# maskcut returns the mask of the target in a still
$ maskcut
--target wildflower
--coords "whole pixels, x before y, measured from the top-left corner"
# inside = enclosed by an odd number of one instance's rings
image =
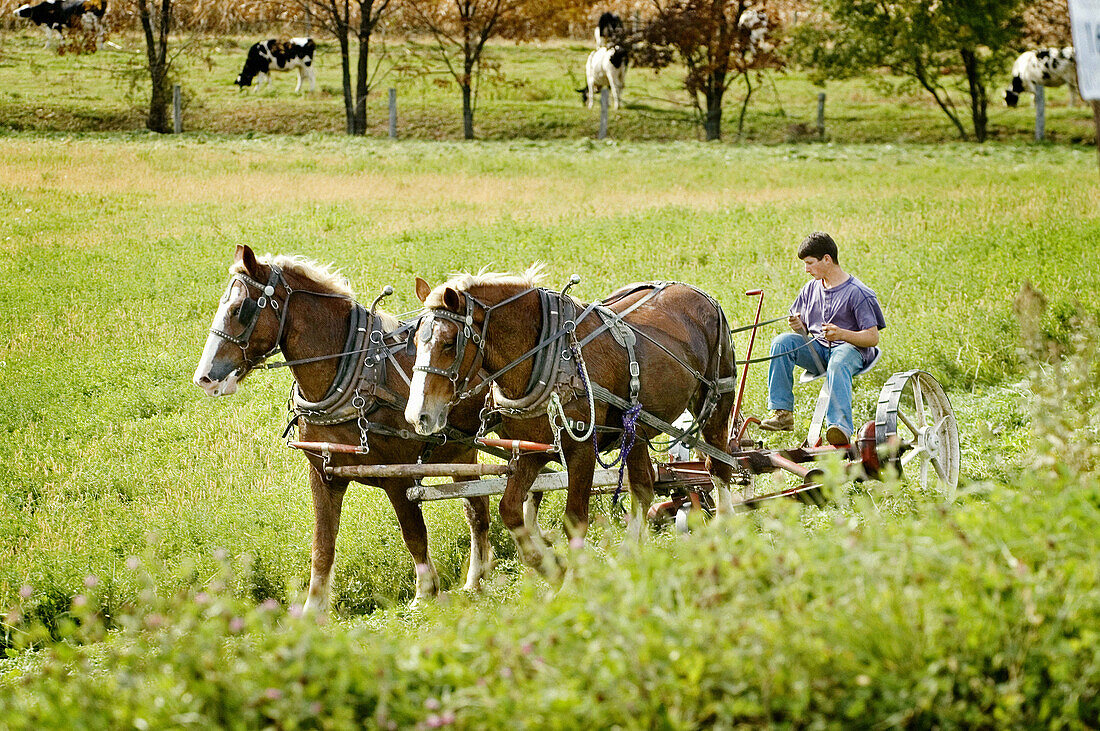
[[[93,574],[89,574],[89,575],[85,577],[84,582],[85,587],[90,588],[94,588],[99,584],[99,580],[97,576]]]
[[[82,595],[75,595],[72,601],[72,606],[75,608],[83,607],[87,605],[87,600],[86,596]]]
[[[276,599],[272,598],[268,598],[263,601],[260,605],[260,609],[264,611],[276,611],[279,607],[279,603]]]
[[[29,599],[33,594],[33,590],[31,586],[27,585],[23,585],[20,589],[19,594],[21,598],[25,599]]]
[[[229,622],[229,628],[231,632],[235,634],[241,632],[243,629],[245,624],[243,619],[239,617],[233,617]]]
[[[264,695],[267,699],[272,700],[278,700],[283,696],[282,691],[276,688],[270,687],[265,690]]]
[[[129,570],[134,571],[138,569],[141,565],[141,559],[136,556],[131,556],[127,558],[125,565]]]
[[[428,698],[424,704],[427,709],[431,711],[435,711],[440,709],[441,705],[438,699],[434,698]]]

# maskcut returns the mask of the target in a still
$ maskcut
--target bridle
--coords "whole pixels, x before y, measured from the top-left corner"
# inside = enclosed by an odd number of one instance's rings
[[[258,368],[273,368],[338,357],[347,353],[341,353],[294,361],[285,361],[265,365],[265,361],[280,350],[286,323],[290,298],[295,293],[352,300],[347,294],[293,289],[286,280],[280,267],[271,264],[269,277],[266,285],[241,272],[235,273],[230,280],[222,300],[227,301],[235,283],[240,282],[250,295],[253,289],[261,291],[257,298],[248,297],[243,301],[236,316],[237,322],[245,328],[242,334],[237,336],[216,328],[210,328],[211,333],[240,347],[245,364],[245,372]],[[247,351],[250,340],[261,313],[266,308],[270,308],[277,314],[279,321],[278,331],[271,348],[257,358],[248,358]],[[274,297],[280,284],[286,293],[281,302]]]
[[[426,312],[419,339],[423,345],[431,340],[435,319],[450,321],[458,327],[454,346],[455,358],[447,368],[441,368],[431,365],[414,365],[412,370],[445,377],[454,384],[455,394],[449,403],[453,404],[479,391],[491,382],[488,378],[472,390],[467,390],[472,380],[481,368],[485,354],[485,336],[492,311],[510,303],[536,290],[533,286],[491,306],[481,302],[468,292],[462,292],[465,302],[465,314],[460,314],[445,308],[433,308]],[[477,349],[473,361],[464,374],[460,373],[468,342],[472,342]],[[475,306],[485,312],[479,327],[474,320]]]
[[[561,328],[549,335],[542,335],[536,345],[500,369],[483,378],[477,386],[469,388],[471,381],[481,370],[485,359],[486,335],[492,312],[505,306],[533,292],[544,291],[538,287],[529,287],[493,305],[486,305],[467,291],[459,292],[465,300],[465,313],[461,314],[446,308],[435,308],[427,310],[419,337],[421,345],[431,340],[433,318],[449,321],[459,327],[455,342],[455,359],[446,369],[430,365],[414,365],[412,370],[445,377],[454,384],[454,394],[447,404],[452,406],[458,402],[476,394],[493,384],[503,374],[557,342],[561,337],[574,333],[577,323],[590,313],[595,305],[591,305],[578,317],[570,317],[563,322]],[[477,349],[473,359],[465,374],[461,372],[467,346],[471,341]],[[552,296],[559,297],[563,302],[567,300],[566,292],[580,279],[575,277],[561,292],[545,290]],[[475,319],[476,307],[485,313],[479,326]]]

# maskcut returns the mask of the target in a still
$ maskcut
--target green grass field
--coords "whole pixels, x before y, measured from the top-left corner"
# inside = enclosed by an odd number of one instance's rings
[[[342,137],[192,138],[101,136],[0,137],[3,208],[2,340],[5,522],[15,548],[0,577],[0,599],[7,600],[26,582],[65,595],[86,571],[112,571],[154,531],[164,535],[163,558],[207,556],[215,546],[260,556],[280,599],[294,596],[306,575],[309,511],[302,460],[278,441],[289,382],[284,373],[256,375],[236,397],[208,400],[190,382],[236,243],[262,251],[298,253],[340,266],[365,300],[392,283],[394,311],[413,310],[412,277],[438,281],[453,270],[522,269],[537,259],[547,262],[551,283],[582,273],[577,293],[588,300],[636,279],[673,278],[695,283],[719,297],[734,323],[749,322],[754,304],[741,292],[758,286],[768,290],[765,314],[782,313],[805,278],[791,251],[808,230],[829,229],[841,243],[844,263],[878,291],[888,318],[883,362],[857,389],[856,420],[870,419],[880,384],[894,371],[923,366],[944,383],[961,414],[965,480],[1009,478],[1026,447],[1027,417],[1013,298],[1026,280],[1049,297],[1044,328],[1065,343],[1073,315],[1096,314],[1100,272],[1087,264],[1100,230],[1092,155],[1085,149],[975,146],[747,147],[559,142],[453,144],[351,140]],[[383,499],[366,489],[354,490],[346,513],[338,581],[343,605],[362,608],[407,595],[411,573]],[[460,573],[463,540],[457,505],[429,509],[440,533],[436,553],[450,577]],[[762,368],[750,372],[749,410],[763,409]],[[355,564],[366,586],[347,582]],[[813,388],[799,394],[808,415]]]
[[[1027,647],[1041,647],[1066,676],[1046,679],[1088,724],[1096,711],[1080,693],[1099,672],[1083,658],[1095,644],[1096,588],[1090,570],[1098,521],[1095,471],[1036,472],[1033,408],[1053,425],[1069,401],[1087,417],[1042,438],[1096,444],[1091,375],[1065,387],[1051,362],[1026,360],[1014,299],[1028,282],[1048,300],[1037,329],[1053,346],[1072,350],[1086,320],[1099,317],[1100,194],[1094,148],[1060,144],[784,144],[773,115],[757,108],[750,137],[775,145],[701,145],[634,105],[619,117],[642,142],[596,142],[548,55],[530,83],[549,98],[523,100],[520,87],[501,86],[483,97],[478,128],[485,142],[359,139],[324,133],[342,124],[329,62],[318,98],[293,99],[284,77],[266,96],[240,97],[229,86],[241,47],[219,57],[201,89],[203,129],[177,138],[90,130],[113,117],[115,129],[133,129],[141,118],[111,73],[91,67],[109,57],[47,59],[29,36],[8,36],[0,54],[0,286],[0,537],[0,611],[19,605],[0,637],[14,658],[0,668],[0,683],[23,689],[11,701],[0,692],[0,723],[56,725],[56,708],[114,719],[103,725],[182,725],[192,701],[200,718],[287,726],[322,686],[305,686],[282,707],[266,684],[316,672],[347,692],[361,680],[385,698],[341,709],[353,719],[412,726],[449,711],[462,727],[494,726],[528,710],[531,725],[571,727],[568,700],[592,691],[606,700],[594,724],[670,727],[859,718],[861,708],[924,708],[868,716],[889,727],[931,718],[957,724],[1040,722]],[[455,270],[519,269],[544,260],[552,285],[582,274],[574,293],[587,300],[639,279],[679,279],[715,294],[735,324],[749,322],[754,308],[744,289],[766,289],[765,317],[783,313],[805,278],[793,248],[814,228],[830,231],[841,245],[841,263],[878,291],[888,319],[882,364],[856,385],[856,421],[871,419],[880,386],[892,372],[921,366],[942,381],[956,410],[963,441],[963,504],[949,512],[897,485],[869,484],[877,511],[841,485],[839,506],[822,511],[786,504],[691,538],[660,537],[639,550],[621,544],[621,524],[601,501],[575,587],[549,601],[543,585],[517,568],[509,536],[494,522],[497,576],[484,599],[455,597],[423,613],[406,613],[413,570],[382,493],[356,485],[345,503],[334,584],[336,626],[313,631],[272,617],[263,600],[298,604],[308,575],[311,511],[303,459],[279,441],[290,381],[284,372],[255,374],[232,398],[208,399],[190,382],[237,243],[265,252],[301,254],[340,266],[364,301],[392,283],[391,311],[414,309],[413,276],[435,282]],[[89,585],[120,637],[77,651],[75,640],[47,653],[19,652],[34,618],[63,635],[70,605]],[[426,507],[433,554],[447,590],[459,585],[468,537],[458,504]],[[875,100],[849,121],[853,139],[925,139],[918,123]],[[425,83],[421,137],[454,137],[438,124],[445,95]],[[1061,141],[1082,135],[1083,108],[1054,108],[1052,127]],[[618,681],[631,684],[622,698],[657,699],[662,682],[693,689],[672,706],[615,698]],[[1027,139],[1026,110],[995,118],[1010,140]],[[763,409],[763,371],[750,374],[747,409]],[[294,111],[308,109],[309,135],[253,135],[252,131],[299,131]],[[798,391],[800,424],[808,422],[816,388]],[[931,125],[933,140],[950,136],[937,116],[914,99]],[[913,558],[916,580],[886,559],[898,551]],[[561,504],[550,501],[543,522],[554,531]],[[847,672],[818,687],[814,668]],[[358,653],[354,672],[340,665],[348,646]],[[494,49],[514,62],[531,47]],[[1011,650],[984,656],[990,636]],[[561,689],[530,699],[518,694],[534,687]],[[672,635],[690,649],[669,660]],[[839,605],[848,624],[820,619]],[[48,92],[59,81],[86,98]],[[552,672],[526,657],[532,642]],[[72,685],[61,682],[71,661],[80,668]],[[927,612],[924,626],[908,624],[920,606]],[[31,75],[15,67],[41,55]],[[763,699],[745,690],[772,682]]]

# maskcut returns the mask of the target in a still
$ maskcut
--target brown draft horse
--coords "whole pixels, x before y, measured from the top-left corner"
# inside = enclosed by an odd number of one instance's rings
[[[248,246],[238,246],[229,284],[215,316],[193,381],[210,396],[234,394],[241,379],[277,350],[281,350],[292,371],[296,386],[295,397],[304,403],[322,403],[347,363],[335,355],[347,352],[353,312],[358,306],[345,280],[327,268],[299,257],[257,257]],[[389,398],[367,397],[357,411],[368,414],[368,454],[331,454],[331,465],[414,464],[419,456],[433,462],[475,462],[476,454],[470,443],[426,441],[409,434],[401,411],[409,390],[404,373],[412,366],[412,354],[398,338],[411,336],[411,329],[397,336],[398,319],[380,311],[374,311],[378,342],[387,341],[397,367],[387,368],[385,382],[375,385],[375,394],[389,394]],[[307,452],[315,518],[309,591],[304,610],[327,613],[335,546],[342,504],[349,480],[325,476],[323,455]],[[382,488],[391,502],[416,569],[416,595],[413,603],[438,593],[438,576],[428,552],[426,527],[420,505],[407,500],[406,490],[414,483],[410,478],[366,478],[354,480]],[[465,589],[475,591],[492,564],[489,528],[488,498],[475,498],[464,503],[471,534],[471,553]],[[299,420],[300,440],[360,445],[360,420],[352,413],[350,420],[326,425]],[[478,428],[480,403],[456,405],[453,426],[471,435]],[[362,353],[347,357],[362,362]]]
[[[420,434],[429,434],[447,425],[462,376],[483,367],[490,375],[495,403],[523,403],[526,409],[502,410],[502,437],[552,444],[556,437],[544,403],[529,404],[535,357],[522,358],[538,347],[548,308],[579,313],[573,335],[557,339],[546,358],[570,359],[567,373],[551,384],[569,419],[620,428],[624,411],[597,399],[592,419],[587,388],[574,377],[577,345],[601,327],[601,317],[583,310],[585,303],[536,287],[540,276],[538,265],[520,276],[494,274],[460,275],[433,289],[418,277],[415,290],[429,312],[418,328],[416,363],[405,416]],[[700,420],[703,441],[726,454],[736,363],[725,317],[716,301],[691,286],[675,283],[626,287],[604,301],[610,310],[621,313],[637,339],[632,345],[640,371],[636,399],[645,411],[669,423],[687,408]],[[563,570],[523,519],[524,499],[539,470],[551,460],[561,461],[568,469],[566,527],[573,539],[585,535],[596,454],[591,440],[577,441],[561,434],[561,455],[529,452],[518,457],[499,506],[502,521],[511,532],[523,561],[556,582]],[[580,348],[591,381],[625,400],[631,392],[630,355],[608,328]],[[650,440],[658,431],[638,421],[639,447],[628,452],[627,466],[632,502],[632,530],[640,537],[645,516],[653,499],[653,471],[648,449],[640,439]],[[731,466],[708,457],[707,466],[726,511],[731,505]],[[599,431],[601,451],[614,445],[617,435]]]

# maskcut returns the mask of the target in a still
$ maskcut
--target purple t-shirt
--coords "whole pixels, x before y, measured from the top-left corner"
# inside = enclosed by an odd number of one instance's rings
[[[881,330],[887,326],[875,292],[852,275],[845,282],[827,290],[821,280],[811,280],[802,288],[789,311],[800,313],[802,321],[807,327],[812,337],[828,347],[835,345],[840,341],[827,341],[823,334],[825,323],[831,323],[848,330],[861,331],[873,326]],[[873,348],[860,348],[865,366],[873,357]]]

